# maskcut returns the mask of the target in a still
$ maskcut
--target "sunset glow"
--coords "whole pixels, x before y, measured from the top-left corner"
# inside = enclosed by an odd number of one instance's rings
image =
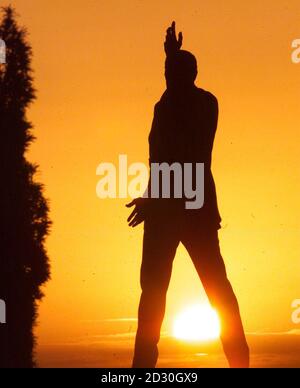
[[[191,306],[187,308],[179,314],[176,318],[174,322],[173,330],[173,334],[175,338],[188,341],[204,341],[213,340],[218,338],[220,334],[220,324],[219,319],[216,312],[209,305],[203,304],[197,304]]]

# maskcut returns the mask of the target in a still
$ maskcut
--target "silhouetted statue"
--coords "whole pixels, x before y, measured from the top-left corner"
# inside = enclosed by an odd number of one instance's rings
[[[0,174],[1,178],[0,207],[0,299],[4,301],[6,306],[6,324],[0,324],[0,367],[30,367],[34,366],[33,348],[34,344],[33,328],[37,318],[37,303],[42,297],[41,287],[49,278],[49,266],[48,259],[45,249],[45,241],[50,224],[48,216],[48,205],[43,196],[43,186],[33,180],[38,167],[26,161],[25,154],[30,144],[34,138],[31,132],[31,124],[26,117],[26,110],[35,97],[35,93],[32,83],[32,73],[30,65],[32,53],[30,47],[26,41],[26,31],[17,26],[12,7],[3,8],[3,17],[0,27],[0,38],[6,42],[6,64],[0,64]]]
[[[133,367],[155,368],[158,356],[157,346],[160,336],[160,331],[165,311],[166,295],[171,275],[173,261],[179,242],[183,243],[190,255],[212,305],[218,312],[221,322],[221,338],[224,351],[231,367],[249,367],[249,352],[239,311],[238,303],[226,273],[225,265],[220,252],[218,233],[221,220],[218,209],[214,180],[211,171],[211,156],[218,118],[218,101],[212,94],[195,86],[195,81],[197,74],[197,63],[195,57],[190,53],[181,49],[182,41],[182,33],[177,39],[174,21],[166,34],[165,49],[167,56],[165,64],[165,75],[167,88],[160,100],[155,106],[153,122],[149,138],[150,152],[150,163],[190,163],[204,163],[204,206],[199,209],[189,210],[184,207],[185,198],[179,199],[175,197],[154,199],[138,198],[126,206],[136,206],[128,219],[129,226],[135,226],[144,221],[143,253],[140,279],[142,291],[138,314],[138,328],[136,337]]]

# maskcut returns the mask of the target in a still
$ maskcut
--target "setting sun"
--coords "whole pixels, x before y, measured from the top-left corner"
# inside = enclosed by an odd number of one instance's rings
[[[173,327],[173,336],[178,339],[190,341],[203,341],[212,340],[218,338],[220,334],[220,326],[219,319],[216,312],[208,305],[200,304],[196,304],[191,306],[187,308],[178,315],[175,319]]]

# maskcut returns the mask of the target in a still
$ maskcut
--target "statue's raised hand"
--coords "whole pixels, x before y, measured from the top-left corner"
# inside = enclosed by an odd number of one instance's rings
[[[175,53],[180,50],[181,46],[182,46],[183,38],[182,32],[180,32],[177,40],[176,31],[176,26],[174,21],[173,20],[171,27],[168,28],[166,32],[166,37],[164,45],[165,51],[167,56],[171,55]]]

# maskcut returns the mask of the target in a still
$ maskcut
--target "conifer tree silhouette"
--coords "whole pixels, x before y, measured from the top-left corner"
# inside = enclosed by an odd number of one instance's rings
[[[2,11],[2,20],[0,26],[0,37],[6,43],[6,64],[0,64],[0,214],[0,298],[6,302],[6,324],[0,324],[0,367],[31,367],[35,366],[33,328],[36,323],[38,302],[43,296],[41,287],[50,277],[49,261],[45,247],[45,239],[48,234],[51,223],[48,216],[48,205],[43,195],[43,186],[35,181],[37,166],[26,160],[26,151],[34,139],[31,123],[26,119],[26,110],[35,98],[31,66],[32,50],[28,43],[26,30],[18,26],[14,9],[6,6]]]

